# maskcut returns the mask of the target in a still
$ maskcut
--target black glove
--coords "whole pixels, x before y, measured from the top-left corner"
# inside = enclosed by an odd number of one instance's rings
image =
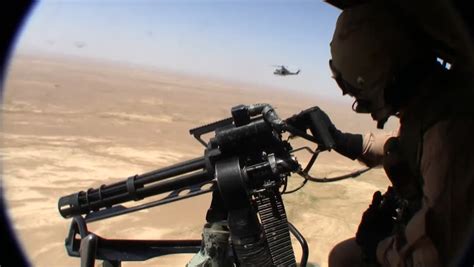
[[[376,250],[378,243],[393,233],[395,226],[395,219],[397,215],[396,209],[397,207],[397,201],[393,190],[390,186],[383,196],[380,191],[375,192],[373,196],[372,202],[367,210],[363,214],[361,221],[356,234],[356,242],[362,249],[365,260],[369,263],[376,263]]]
[[[335,141],[336,145],[334,149],[340,154],[353,160],[361,156],[363,152],[363,138],[361,134],[344,133],[339,130],[333,126],[330,131]]]
[[[287,120],[287,122],[295,127],[305,131],[309,129],[320,145],[327,146],[327,135],[329,135],[334,143],[333,148],[342,155],[354,160],[362,154],[363,144],[362,135],[356,134],[344,133],[337,129],[328,116],[323,110],[318,107],[313,107],[303,111]]]

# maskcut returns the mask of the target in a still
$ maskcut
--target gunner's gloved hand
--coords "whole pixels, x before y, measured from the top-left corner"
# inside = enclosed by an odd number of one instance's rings
[[[363,149],[363,140],[362,135],[356,134],[344,133],[338,129],[336,127],[325,112],[318,107],[313,107],[303,111],[287,120],[288,123],[302,130],[310,129],[313,135],[320,145],[325,143],[325,135],[329,134],[332,138],[334,142],[334,149],[342,155],[354,160],[355,159],[362,155]]]
[[[363,138],[361,134],[357,134],[345,133],[336,128],[334,124],[330,121],[328,116],[329,123],[331,122],[329,129],[329,131],[335,141],[335,145],[334,149],[340,154],[350,159],[354,160],[361,156],[363,152]]]
[[[356,234],[356,242],[361,248],[364,256],[364,260],[369,263],[376,263],[376,250],[378,243],[387,237],[393,234],[395,225],[395,219],[397,215],[396,208],[397,208],[397,204],[393,189],[390,186],[383,196],[380,191],[375,192],[373,196],[372,202],[367,210],[363,214],[361,221]]]

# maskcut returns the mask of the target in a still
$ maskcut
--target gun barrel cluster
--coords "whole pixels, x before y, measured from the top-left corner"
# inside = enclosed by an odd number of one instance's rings
[[[205,161],[204,157],[200,157],[160,169],[139,175],[132,176],[126,179],[116,183],[108,185],[102,185],[97,188],[91,188],[86,191],[82,191],[69,195],[60,198],[58,204],[60,214],[65,218],[88,213],[112,206],[118,204],[134,200],[139,200],[150,196],[168,192],[179,189],[186,185],[202,183],[213,178],[205,168]]]

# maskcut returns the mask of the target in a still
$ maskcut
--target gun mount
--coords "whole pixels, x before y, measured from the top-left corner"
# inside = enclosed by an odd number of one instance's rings
[[[332,179],[310,177],[308,173],[320,151],[331,149],[335,145],[331,136],[318,118],[319,108],[315,107],[297,114],[286,120],[281,120],[269,104],[246,105],[241,105],[231,108],[232,117],[207,125],[189,131],[205,147],[203,156],[147,173],[132,176],[120,182],[101,186],[61,197],[58,203],[59,212],[65,218],[74,218],[65,245],[70,256],[81,257],[81,266],[93,266],[95,259],[104,260],[104,264],[119,266],[122,261],[141,261],[166,254],[199,252],[188,265],[197,267],[206,261],[210,266],[230,265],[297,266],[290,238],[290,231],[301,244],[303,253],[300,265],[305,267],[308,256],[308,247],[303,237],[287,219],[281,194],[298,191],[309,180],[326,182]],[[111,240],[102,238],[87,230],[88,223],[212,192],[212,200],[206,216],[207,223],[204,228],[203,240]],[[313,151],[308,147],[293,149],[288,140],[283,140],[283,133],[304,138],[319,145],[320,149]],[[302,149],[310,151],[313,155],[307,166],[303,169],[292,153]],[[305,180],[296,190],[287,191],[287,181],[292,172],[301,175]],[[140,200],[163,193],[168,194],[161,199],[126,208],[122,203]],[[206,143],[201,136],[213,132],[214,136]]]

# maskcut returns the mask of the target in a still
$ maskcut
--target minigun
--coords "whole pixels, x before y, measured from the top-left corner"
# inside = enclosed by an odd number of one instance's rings
[[[187,266],[297,266],[290,237],[291,232],[302,246],[301,266],[306,266],[309,249],[304,237],[287,219],[281,194],[296,192],[308,181],[327,182],[333,178],[316,178],[308,174],[320,151],[332,149],[335,145],[324,119],[320,119],[322,112],[318,107],[307,109],[285,120],[280,119],[273,107],[267,104],[234,106],[231,110],[232,117],[189,130],[191,134],[205,147],[203,156],[143,174],[131,176],[122,181],[61,197],[58,202],[59,213],[65,218],[73,218],[65,244],[68,255],[81,258],[81,266],[94,266],[96,259],[103,260],[104,266],[120,266],[122,261],[141,261],[164,255],[182,253],[196,253]],[[88,231],[87,224],[96,221],[145,209],[200,195],[212,192],[212,201],[207,212],[201,240],[138,240],[106,239]],[[293,149],[289,141],[294,137],[300,137],[317,144],[317,149],[312,150],[308,147]],[[300,150],[307,150],[313,155],[304,169],[293,154]],[[294,172],[305,179],[297,189],[287,190],[288,179]],[[126,208],[122,203],[141,200],[164,193],[164,198]],[[215,133],[207,142],[201,137]],[[342,177],[354,177],[366,170]],[[287,140],[282,137],[288,135]]]

